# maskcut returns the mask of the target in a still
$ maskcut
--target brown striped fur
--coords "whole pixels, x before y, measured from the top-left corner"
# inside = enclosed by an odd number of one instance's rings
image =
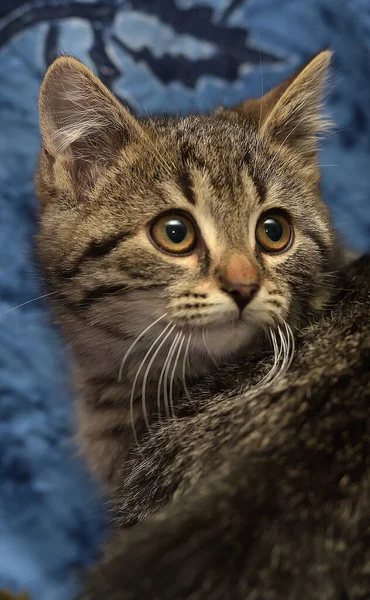
[[[40,94],[40,118],[43,146],[37,177],[37,188],[41,206],[38,239],[39,258],[49,287],[56,316],[74,356],[79,396],[79,441],[93,469],[109,486],[114,486],[123,463],[134,446],[133,424],[139,441],[146,432],[144,410],[148,412],[149,426],[172,407],[157,406],[158,382],[173,339],[179,362],[173,368],[173,391],[184,388],[184,364],[189,381],[258,347],[270,351],[264,333],[286,323],[296,331],[329,304],[340,257],[327,209],[321,200],[316,149],[317,135],[323,125],[319,112],[330,52],[322,52],[306,68],[260,100],[249,101],[234,110],[219,109],[212,115],[138,120],[128,112],[86,67],[72,58],[57,58],[46,75]],[[177,258],[158,251],[148,239],[148,224],[160,213],[179,208],[193,216],[203,242],[194,254]],[[256,243],[255,230],[259,216],[268,209],[282,209],[290,216],[295,239],[285,253],[272,255],[261,252]],[[231,278],[251,282],[257,292],[241,313],[223,282]],[[151,366],[146,385],[146,406],[142,405],[143,378],[149,359],[138,374],[138,368],[150,346],[167,326],[170,334]],[[157,319],[156,323],[129,354],[119,382],[120,364],[132,342]],[[185,365],[185,351],[189,340],[189,353]]]
[[[189,388],[189,398],[180,398],[176,424],[165,421],[143,442],[121,474],[121,484],[114,495],[113,507],[117,532],[103,562],[93,571],[84,600],[287,600],[368,600],[370,596],[370,495],[369,491],[370,471],[370,256],[345,268],[335,306],[297,334],[295,356],[289,371],[272,385],[251,396],[251,389],[271,363],[271,357],[249,356],[213,372]]]

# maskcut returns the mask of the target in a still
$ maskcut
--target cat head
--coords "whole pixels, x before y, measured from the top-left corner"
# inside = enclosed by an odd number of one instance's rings
[[[299,324],[307,315],[321,309],[328,299],[330,274],[336,259],[336,244],[328,213],[320,195],[316,137],[323,126],[319,113],[330,53],[322,52],[299,73],[258,100],[251,100],[232,110],[220,109],[211,115],[137,120],[84,65],[72,58],[57,58],[46,74],[40,94],[40,117],[43,145],[37,179],[41,208],[38,241],[40,260],[64,326],[75,345],[82,339],[110,354],[111,361],[122,356],[123,340],[135,340],[145,330],[148,345],[161,334],[164,346],[177,336],[184,342],[188,334],[195,352],[205,352],[204,339],[213,358],[224,358],[250,343],[256,332],[280,326]]]

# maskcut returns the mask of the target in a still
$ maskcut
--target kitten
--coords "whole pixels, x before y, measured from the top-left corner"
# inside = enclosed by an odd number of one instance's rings
[[[247,101],[235,110],[219,109],[214,115],[139,120],[129,113],[87,68],[72,58],[58,58],[47,72],[40,94],[40,120],[44,146],[36,179],[41,206],[37,249],[57,317],[74,356],[79,398],[79,436],[81,445],[96,474],[112,490],[119,484],[125,461],[157,423],[174,416],[178,407],[175,400],[195,379],[210,373],[223,363],[235,363],[239,357],[258,350],[271,352],[270,334],[278,363],[280,347],[285,355],[293,353],[293,334],[328,305],[341,258],[326,206],[321,201],[316,146],[317,134],[324,126],[318,113],[331,53],[322,52],[299,73],[258,100]],[[287,357],[281,369],[285,371],[290,361]],[[276,366],[265,381],[272,379]]]

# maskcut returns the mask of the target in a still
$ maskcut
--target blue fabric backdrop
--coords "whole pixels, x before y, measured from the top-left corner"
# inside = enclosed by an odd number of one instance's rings
[[[90,66],[120,97],[139,113],[207,111],[221,103],[229,106],[251,95],[266,91],[323,48],[335,49],[333,90],[327,106],[338,127],[323,145],[321,156],[324,194],[339,228],[348,244],[359,250],[370,249],[370,0],[71,0],[39,0],[31,2],[0,0],[0,585],[15,590],[29,589],[36,600],[69,600],[77,588],[77,570],[91,561],[103,531],[104,507],[81,464],[77,462],[70,440],[73,418],[65,352],[49,320],[46,300],[29,301],[45,293],[33,266],[32,251],[36,205],[33,187],[33,176],[39,145],[37,106],[38,90],[46,67],[60,50],[75,55]]]

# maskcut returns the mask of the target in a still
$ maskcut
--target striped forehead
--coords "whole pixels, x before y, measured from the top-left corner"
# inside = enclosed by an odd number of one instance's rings
[[[182,171],[176,182],[165,183],[166,196],[171,198],[177,207],[188,210],[194,217],[209,248],[216,254],[221,253],[232,247],[240,249],[247,241],[248,220],[254,221],[263,201],[258,192],[258,188],[246,168],[224,180],[218,179],[206,168],[198,168],[194,166]]]

